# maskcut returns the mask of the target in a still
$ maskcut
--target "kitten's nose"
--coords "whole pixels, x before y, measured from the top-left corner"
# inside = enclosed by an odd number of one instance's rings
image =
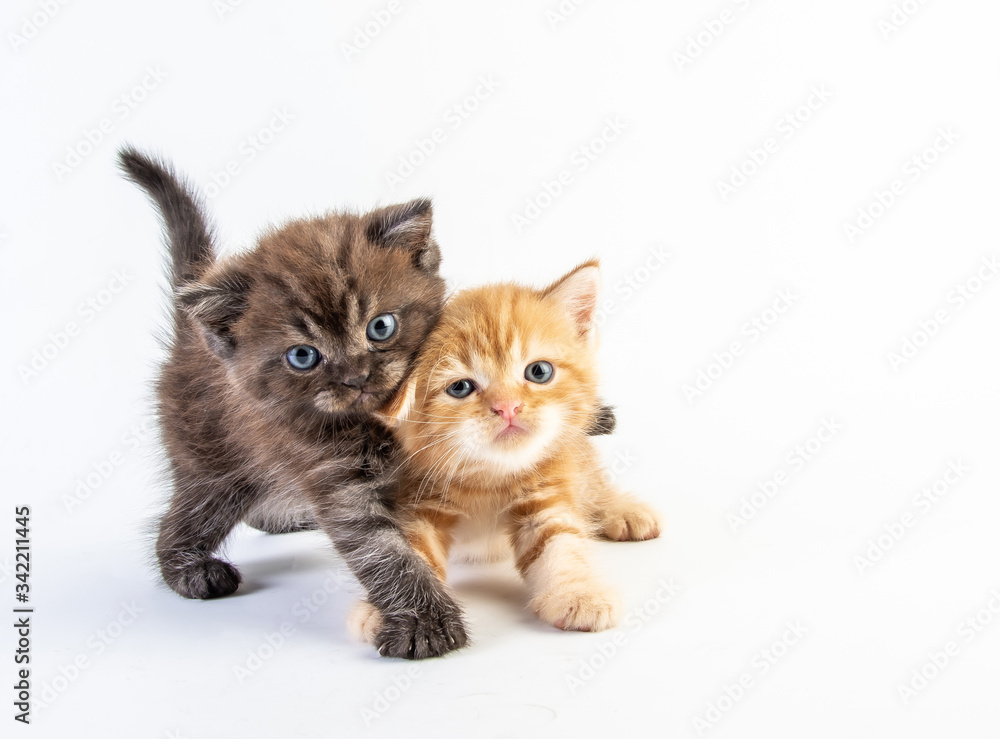
[[[510,400],[512,401],[500,401],[493,403],[492,408],[494,413],[503,417],[506,421],[511,422],[521,409],[522,405],[520,401]]]
[[[342,384],[354,388],[361,388],[363,384],[368,378],[368,374],[367,373],[355,377],[342,379]]]

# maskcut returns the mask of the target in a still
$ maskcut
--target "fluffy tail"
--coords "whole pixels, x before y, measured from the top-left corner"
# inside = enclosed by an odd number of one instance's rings
[[[127,145],[119,151],[119,165],[126,177],[144,189],[161,213],[170,249],[172,268],[172,284],[174,288],[197,278],[214,260],[211,233],[205,216],[195,194],[177,177],[169,165],[155,160]]]

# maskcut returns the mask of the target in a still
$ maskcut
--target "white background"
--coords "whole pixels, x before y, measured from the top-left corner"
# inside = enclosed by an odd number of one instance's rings
[[[0,221],[3,293],[5,506],[2,599],[13,604],[13,507],[31,505],[34,724],[18,732],[41,737],[512,736],[623,734],[680,737],[998,736],[999,598],[997,410],[999,279],[981,261],[998,253],[998,5],[981,0],[892,2],[586,2],[559,18],[557,2],[429,2],[303,3],[243,2],[227,13],[220,3],[17,2],[4,5]],[[228,550],[247,580],[236,596],[213,602],[186,602],[157,582],[147,532],[164,497],[148,405],[167,303],[158,221],[142,195],[115,173],[114,151],[125,140],[168,156],[206,192],[226,250],[248,246],[266,224],[342,206],[360,209],[430,195],[448,283],[455,288],[501,278],[545,283],[591,255],[602,259],[609,309],[602,327],[604,395],[618,407],[619,430],[600,444],[624,484],[658,505],[669,524],[656,543],[598,545],[601,565],[622,588],[631,617],[617,632],[572,635],[541,625],[524,609],[524,592],[508,572],[457,568],[453,578],[472,625],[474,644],[460,653],[413,667],[349,641],[343,623],[354,593],[330,575],[341,567],[318,533],[273,537],[240,529]],[[782,482],[735,531],[729,517],[776,475]],[[963,470],[934,502],[914,498],[943,478],[950,465]],[[14,634],[6,629],[3,684],[12,686]],[[798,457],[826,420],[838,431]],[[781,290],[795,296],[782,314],[768,312]],[[940,669],[928,660],[951,642],[953,654]],[[891,360],[908,339],[919,345],[903,363]],[[564,170],[570,182],[553,198],[545,192]],[[906,697],[916,669],[933,676]],[[437,128],[441,140],[423,157],[419,147]],[[896,179],[899,191],[887,208],[878,202]],[[418,164],[398,183],[402,157]],[[240,170],[220,188],[228,162]],[[702,395],[687,397],[702,371]],[[10,688],[3,722],[13,721]]]

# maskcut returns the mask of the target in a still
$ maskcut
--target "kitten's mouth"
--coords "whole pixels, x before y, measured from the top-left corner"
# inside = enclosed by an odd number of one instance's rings
[[[495,439],[499,441],[514,440],[522,437],[528,435],[528,429],[514,421],[510,421],[496,432]]]
[[[358,389],[353,393],[336,395],[329,391],[320,393],[314,401],[317,408],[327,413],[340,414],[355,414],[359,412],[371,412],[383,402],[380,393],[374,390],[366,390]]]
[[[349,407],[354,408],[359,408],[370,404],[369,401],[376,396],[376,393],[366,390],[360,390],[356,398],[351,402]]]

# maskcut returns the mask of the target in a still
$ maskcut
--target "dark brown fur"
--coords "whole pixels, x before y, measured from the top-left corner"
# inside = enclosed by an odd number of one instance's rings
[[[390,433],[371,414],[396,391],[441,310],[445,285],[438,274],[439,252],[431,233],[431,204],[422,199],[360,215],[341,213],[294,222],[265,234],[250,253],[216,260],[211,236],[197,201],[167,167],[129,148],[121,152],[121,165],[127,176],[146,190],[162,212],[171,248],[175,319],[171,351],[158,383],[159,413],[173,480],[173,498],[160,526],[156,550],[164,581],[185,598],[211,598],[234,593],[241,579],[237,568],[215,555],[234,525],[243,520],[273,533],[317,526],[323,529],[385,617],[376,643],[383,654],[411,658],[434,656],[466,644],[466,636],[459,609],[426,562],[409,547],[394,519],[399,451]],[[296,344],[318,348],[324,360],[309,372],[292,368],[284,353]],[[366,336],[367,321],[385,312],[396,316],[397,331],[388,341],[374,342]]]

